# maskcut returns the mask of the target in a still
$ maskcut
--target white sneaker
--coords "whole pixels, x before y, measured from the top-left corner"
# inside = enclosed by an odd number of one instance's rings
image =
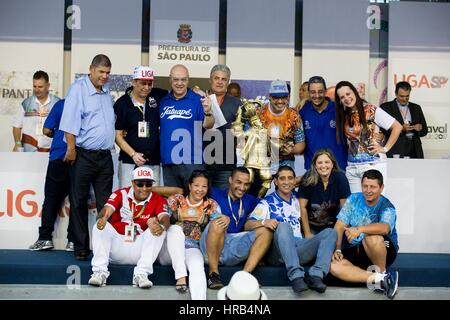
[[[94,286],[99,287],[106,286],[106,282],[107,276],[105,273],[101,272],[94,272],[88,282],[88,284]]]
[[[65,251],[70,252],[74,252],[74,243],[72,242],[68,242],[66,246]]]
[[[132,285],[133,283],[133,287],[137,287],[147,289],[152,287],[153,285],[153,283],[148,279],[147,275],[143,274],[136,274],[138,275],[134,275]]]

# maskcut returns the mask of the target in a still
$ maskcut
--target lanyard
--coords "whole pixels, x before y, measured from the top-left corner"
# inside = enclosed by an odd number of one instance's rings
[[[145,123],[145,101],[144,104],[142,106],[137,104],[136,102],[133,98],[131,94],[131,92],[129,95],[131,99],[134,106],[139,109],[139,110],[142,114],[143,116],[143,120]]]
[[[148,200],[142,207],[139,213],[135,216],[134,217],[135,207],[136,206],[134,202],[132,202],[132,212],[133,220],[139,218],[142,214],[143,213],[148,202]]]
[[[234,213],[232,207],[231,198],[228,194],[228,200],[229,206],[231,213],[232,216],[235,222],[236,227],[237,226],[242,215],[243,210],[242,207],[242,197],[240,200],[240,204],[238,213],[238,217],[237,219]]]

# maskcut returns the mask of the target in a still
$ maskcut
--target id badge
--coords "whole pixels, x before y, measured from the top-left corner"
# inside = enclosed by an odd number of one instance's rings
[[[149,136],[149,123],[144,121],[140,121],[139,123],[138,121],[138,137],[141,138],[148,138]]]
[[[134,242],[135,240],[136,235],[137,227],[134,223],[131,223],[125,226],[125,233],[124,238],[125,242]]]
[[[43,129],[44,121],[43,117],[40,117],[39,115],[36,127],[36,135],[43,135]]]

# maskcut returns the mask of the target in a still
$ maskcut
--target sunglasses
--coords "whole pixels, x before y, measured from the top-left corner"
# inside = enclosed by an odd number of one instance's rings
[[[148,188],[152,187],[153,183],[151,182],[135,182],[135,184],[138,188],[142,188],[144,187]]]

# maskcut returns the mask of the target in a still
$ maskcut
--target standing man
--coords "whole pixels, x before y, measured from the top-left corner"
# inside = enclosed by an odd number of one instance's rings
[[[426,121],[420,105],[409,102],[411,87],[408,82],[403,81],[397,83],[395,90],[396,98],[392,101],[384,103],[380,106],[381,108],[397,120],[403,126],[401,134],[396,142],[387,153],[387,157],[393,157],[393,155],[397,154],[401,157],[419,158],[423,159],[424,155],[420,138],[427,135],[428,130]],[[390,132],[388,132],[388,137],[389,139]]]
[[[221,189],[228,189],[229,185],[229,178],[233,170],[236,166],[236,140],[231,131],[231,123],[236,120],[236,114],[241,102],[238,98],[234,97],[227,93],[228,85],[230,81],[231,71],[226,65],[218,64],[211,69],[209,82],[213,95],[212,103],[216,104],[217,110],[221,112],[225,120],[220,126],[215,125],[214,127],[217,128],[217,134],[213,134],[210,142],[205,141],[205,152],[205,158],[206,168],[211,179],[212,186]],[[214,146],[214,150],[208,150],[208,145]],[[218,142],[216,136],[220,137]]]
[[[399,249],[396,227],[396,209],[389,200],[381,195],[384,187],[382,174],[377,170],[370,169],[364,173],[362,179],[362,192],[353,193],[347,200],[337,217],[337,221],[334,228],[337,233],[336,249],[334,253],[330,271],[332,275],[346,282],[361,283],[367,283],[370,288],[384,291],[388,298],[393,299],[397,292],[398,284],[398,272],[386,272],[386,267],[390,266],[395,260]],[[345,232],[346,239],[342,240]],[[369,267],[374,267],[370,271]]]
[[[135,169],[132,173],[132,186],[114,191],[98,216],[98,220],[92,231],[93,256],[92,263],[92,269],[93,273],[89,281],[90,285],[101,287],[105,285],[109,275],[108,266],[110,262],[118,264],[130,264],[135,265],[132,282],[133,286],[145,289],[150,288],[153,284],[147,277],[153,273],[153,265],[162,247],[166,234],[166,230],[170,227],[169,215],[166,210],[167,204],[166,199],[151,192],[154,181],[152,170],[147,166],[142,166]]]
[[[219,264],[229,266],[236,265],[245,261],[243,270],[251,273],[256,267],[267,251],[270,247],[272,237],[272,233],[269,229],[263,228],[258,228],[251,231],[244,231],[244,226],[250,214],[259,202],[259,199],[247,194],[246,193],[250,186],[250,172],[244,167],[238,167],[233,170],[229,180],[229,189],[223,190],[212,188],[211,197],[220,205],[223,216],[229,221],[228,227],[225,229],[220,226],[220,218],[209,223],[202,234],[200,242],[200,247],[206,262],[209,266],[208,287],[211,289],[218,289],[223,287],[218,268]]]
[[[134,69],[133,75],[132,86],[126,89],[125,94],[117,100],[114,106],[114,111],[116,115],[116,121],[115,125],[116,133],[116,137],[115,141],[120,148],[119,163],[119,186],[124,187],[129,186],[131,182],[131,174],[135,166],[149,165],[153,172],[156,186],[160,184],[160,154],[159,123],[160,123],[158,106],[162,97],[166,95],[168,91],[157,88],[153,88],[154,75],[154,71],[147,66],[139,66]]]
[[[341,170],[345,171],[347,164],[347,154],[346,147],[343,136],[338,144],[336,137],[336,115],[335,104],[330,98],[326,97],[326,84],[324,79],[319,76],[312,76],[307,83],[309,96],[310,98],[299,112],[303,122],[303,126],[306,142],[306,146],[304,154],[304,166],[305,170],[309,170],[311,166],[311,162],[315,152],[321,149],[330,149],[335,157]]]
[[[65,100],[61,99],[55,104],[49,114],[44,124],[43,133],[49,137],[53,138],[50,150],[44,190],[44,202],[42,207],[41,224],[39,228],[39,237],[37,241],[29,247],[29,250],[34,251],[48,250],[54,248],[52,237],[55,222],[59,211],[60,211],[65,199],[69,195],[70,185],[70,165],[63,161],[67,149],[67,145],[63,140],[65,133],[59,130],[59,126],[64,107]],[[68,242],[66,246],[66,251],[74,251],[73,237],[72,232],[72,220],[69,216],[68,235]]]
[[[333,229],[328,228],[309,238],[304,238],[301,231],[300,206],[299,201],[292,192],[295,186],[295,171],[289,166],[280,166],[274,178],[274,182],[276,191],[268,195],[262,200],[251,214],[245,226],[245,230],[253,230],[257,228],[267,228],[274,233],[272,247],[269,252],[269,259],[272,264],[279,265],[284,263],[287,270],[287,275],[292,284],[292,288],[295,293],[300,293],[310,288],[320,293],[325,292],[326,286],[323,282],[323,278],[328,274],[337,236]],[[306,274],[303,266],[311,261],[313,264]]]
[[[87,260],[90,253],[90,246],[88,224],[88,212],[87,203],[90,185],[93,185],[98,213],[102,209],[112,191],[113,177],[114,172],[111,151],[114,146],[115,131],[114,126],[115,118],[113,106],[113,99],[109,92],[108,82],[111,68],[111,61],[106,55],[100,54],[94,57],[89,69],[89,75],[84,76],[74,82],[69,89],[61,121],[60,130],[64,131],[67,144],[67,151],[63,160],[72,164],[71,189],[72,199],[71,212],[73,223],[75,258],[79,260]]]
[[[25,99],[22,103],[13,121],[13,135],[15,143],[13,150],[15,152],[19,151],[22,146],[25,152],[49,152],[51,144],[51,138],[43,135],[43,127],[45,120],[52,108],[59,98],[53,95],[49,94],[50,83],[48,74],[43,71],[36,71],[33,76],[33,95]]]
[[[211,111],[211,102],[209,97],[201,97],[188,88],[189,80],[189,71],[184,65],[178,64],[171,68],[170,73],[170,78],[171,90],[161,101],[159,109],[160,115],[160,136],[161,140],[160,149],[161,159],[163,167],[163,173],[164,185],[184,188],[188,179],[193,171],[197,169],[204,170],[203,153],[203,129],[208,129],[213,127],[214,123],[214,117]]]

